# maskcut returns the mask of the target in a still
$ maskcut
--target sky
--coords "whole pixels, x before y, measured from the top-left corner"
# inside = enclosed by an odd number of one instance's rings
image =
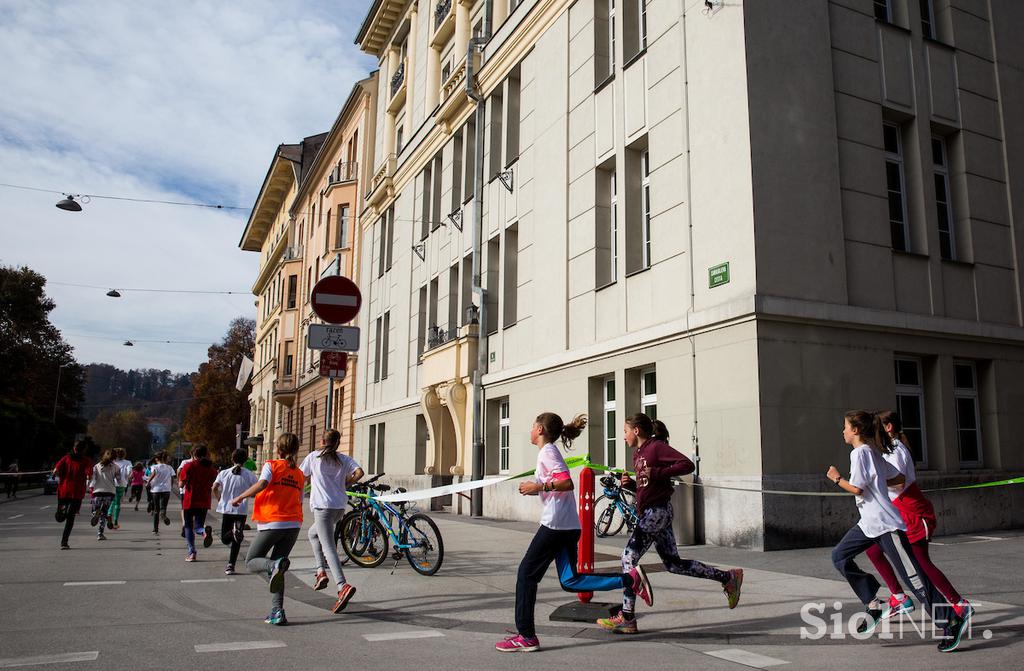
[[[241,251],[237,243],[277,145],[328,130],[355,83],[377,67],[374,59],[360,53],[353,39],[372,0],[177,2],[54,2],[23,0],[0,2],[0,182],[73,193],[244,206],[236,211],[94,199],[76,214],[54,208],[61,195],[0,187],[0,265],[29,266],[52,282],[97,285],[103,290],[47,284],[47,294],[58,304],[50,318],[74,347],[77,362],[189,372],[206,360],[207,346],[222,339],[232,318],[257,314],[250,289],[258,271],[258,253]],[[122,299],[106,298],[106,287],[242,292],[236,295],[122,292]],[[128,340],[190,340],[192,344],[136,343],[133,348],[122,345]]]

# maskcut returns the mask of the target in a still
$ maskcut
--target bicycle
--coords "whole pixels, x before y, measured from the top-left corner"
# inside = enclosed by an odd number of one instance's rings
[[[355,493],[365,493],[367,485],[371,484],[380,478],[384,474],[381,474],[361,483],[353,484],[348,494],[348,506],[350,512],[361,511],[369,506],[365,497],[355,496]],[[345,515],[335,525],[334,535],[335,547],[342,543],[343,530],[343,526]],[[339,560],[342,565],[348,564],[350,559],[343,546],[339,552]],[[353,527],[353,530],[358,531],[358,527]]]
[[[382,474],[367,482],[354,484],[351,491],[367,495],[362,500],[361,507],[346,514],[341,523],[341,543],[346,554],[356,565],[367,568],[373,568],[382,564],[388,555],[389,541],[393,546],[392,556],[395,560],[395,568],[403,555],[418,574],[429,576],[435,574],[442,566],[444,551],[442,537],[436,524],[426,514],[407,510],[408,502],[401,502],[396,505],[376,500],[375,494],[389,491],[391,486],[384,484],[373,484]],[[397,488],[395,493],[405,493],[405,488]]]
[[[628,490],[623,489],[618,479],[613,475],[601,476],[600,481],[604,488],[603,493],[595,502],[594,510],[600,512],[595,518],[595,528],[597,537],[604,537],[613,536],[619,533],[624,524],[631,533],[637,521],[635,506],[635,494]],[[602,502],[607,502],[606,508],[601,510]]]

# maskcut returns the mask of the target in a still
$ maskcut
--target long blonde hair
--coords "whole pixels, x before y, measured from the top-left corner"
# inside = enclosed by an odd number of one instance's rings
[[[278,438],[276,442],[276,448],[280,456],[289,462],[289,465],[294,469],[297,465],[297,454],[299,447],[299,440],[297,435],[293,433],[283,433]]]

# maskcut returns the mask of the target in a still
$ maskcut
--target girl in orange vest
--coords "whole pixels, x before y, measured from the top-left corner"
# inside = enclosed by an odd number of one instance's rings
[[[257,483],[231,501],[231,505],[235,506],[251,496],[255,496],[252,519],[257,523],[258,534],[250,546],[246,560],[247,568],[255,574],[264,573],[270,577],[269,588],[273,595],[271,613],[264,621],[270,625],[288,625],[283,608],[285,573],[289,567],[288,556],[297,539],[302,522],[302,500],[305,476],[295,463],[299,445],[298,437],[291,433],[284,433],[276,441],[278,459],[265,462]]]

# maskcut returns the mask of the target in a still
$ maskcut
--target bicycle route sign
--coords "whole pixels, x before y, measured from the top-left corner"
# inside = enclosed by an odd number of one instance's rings
[[[311,291],[310,302],[314,313],[329,324],[343,324],[352,320],[359,312],[361,305],[361,293],[357,285],[347,277],[338,275],[326,277],[318,281]]]
[[[338,352],[357,352],[359,348],[360,331],[359,327],[321,324],[310,324],[307,333],[307,345],[308,349]]]
[[[327,351],[323,351],[320,358],[320,376],[336,379],[345,379],[348,357],[347,352]]]

